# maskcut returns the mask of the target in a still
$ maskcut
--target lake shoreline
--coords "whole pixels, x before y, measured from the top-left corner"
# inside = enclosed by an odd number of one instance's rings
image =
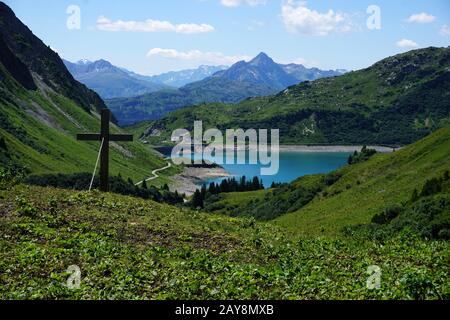
[[[173,183],[169,186],[170,190],[174,192],[176,191],[180,194],[185,194],[186,196],[190,196],[194,194],[197,189],[206,181],[211,179],[231,177],[231,174],[227,172],[224,168],[219,166],[215,167],[209,168],[203,167],[185,167],[182,173],[176,175],[172,177]]]
[[[280,152],[336,152],[347,152],[352,153],[356,151],[360,152],[364,145],[332,145],[334,146],[328,145],[280,145]],[[381,146],[373,145],[375,146],[368,145],[367,148],[376,150],[377,152],[384,153],[391,153],[397,150],[401,148],[395,148],[391,147]]]
[[[364,145],[288,145],[284,144],[279,146],[279,152],[303,152],[308,153],[312,152],[337,153],[352,153],[356,151],[360,152]],[[401,147],[393,147],[374,145],[367,145],[366,147],[369,149],[373,149],[380,153],[390,153],[395,151],[401,149]],[[236,151],[251,150],[247,145],[246,148],[239,148],[235,147],[234,150]],[[233,148],[229,148],[225,146],[220,150],[224,151],[233,150]],[[194,152],[201,152],[200,148],[194,148]],[[162,147],[153,147],[157,149]],[[268,149],[270,152],[270,145]],[[205,147],[206,145],[202,146]]]
[[[206,181],[221,178],[225,178],[234,176],[223,167],[219,165],[211,167],[199,165],[201,166],[185,166],[183,172],[171,177],[173,182],[168,186],[172,192],[176,191],[180,194],[185,194],[187,197],[193,195],[198,188]],[[360,152],[364,145],[359,146],[339,145],[330,146],[324,145],[281,145],[279,148],[280,153],[289,154],[324,154],[328,153],[333,154],[351,154],[356,151]],[[380,153],[390,153],[396,150],[393,148],[382,146],[367,146],[367,148],[376,150]],[[346,159],[349,155],[345,155]],[[231,149],[225,149],[224,151]]]

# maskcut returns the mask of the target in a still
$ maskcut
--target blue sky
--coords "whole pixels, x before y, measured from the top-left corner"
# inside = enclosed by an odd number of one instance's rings
[[[147,75],[206,65],[230,64],[241,59],[249,59],[263,50],[276,61],[284,63],[295,62],[327,69],[340,68],[354,70],[366,67],[385,57],[416,48],[431,46],[450,46],[450,0],[313,0],[307,1],[285,0],[126,0],[5,0],[19,18],[32,29],[34,33],[66,59],[76,61],[85,58],[91,60],[106,59],[116,65]],[[376,10],[366,13],[370,5],[379,7],[381,19],[377,19]],[[370,30],[367,26],[368,18],[372,22]]]

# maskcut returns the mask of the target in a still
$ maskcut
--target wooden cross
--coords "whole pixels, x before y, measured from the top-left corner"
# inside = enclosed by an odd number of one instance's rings
[[[102,142],[102,147],[100,153],[100,191],[105,192],[109,192],[109,185],[108,181],[109,175],[109,141],[125,141],[129,142],[134,140],[132,135],[109,134],[109,127],[111,116],[111,111],[108,109],[101,109],[101,134],[77,134],[77,140],[82,141],[98,141]]]

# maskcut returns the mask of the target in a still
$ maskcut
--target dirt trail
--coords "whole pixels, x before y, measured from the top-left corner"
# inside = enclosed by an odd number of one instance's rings
[[[156,169],[152,171],[152,173],[153,177],[151,177],[145,180],[146,182],[159,178],[159,175],[157,173],[168,169],[173,165],[169,162],[168,161],[168,165],[162,168]],[[137,183],[136,186],[142,185],[144,181],[141,181]]]

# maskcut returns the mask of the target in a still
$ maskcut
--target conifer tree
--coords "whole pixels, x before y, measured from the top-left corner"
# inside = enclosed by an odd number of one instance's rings
[[[212,183],[210,183],[209,189],[209,193],[214,194],[216,194],[216,186],[214,182]]]
[[[203,208],[203,201],[202,197],[201,192],[197,189],[194,194],[192,200],[192,204],[193,208]]]
[[[202,200],[205,200],[206,198],[207,189],[206,184],[203,184],[201,190],[201,194]]]

